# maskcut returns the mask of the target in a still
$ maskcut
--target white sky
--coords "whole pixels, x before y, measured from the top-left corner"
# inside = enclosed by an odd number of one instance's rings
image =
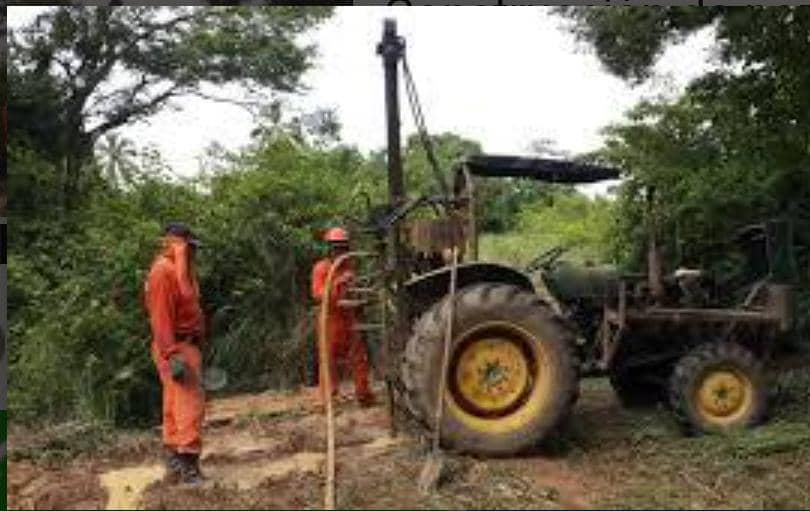
[[[558,148],[574,154],[595,149],[601,144],[600,129],[621,119],[624,112],[646,95],[675,92],[709,67],[711,35],[704,31],[667,53],[656,68],[658,79],[635,89],[605,72],[594,55],[578,44],[562,26],[563,21],[540,7],[350,7],[338,8],[334,17],[311,35],[320,51],[316,67],[305,76],[311,91],[293,101],[302,108],[335,107],[343,126],[342,139],[364,151],[385,147],[382,64],[375,51],[385,17],[396,17],[400,33],[406,37],[408,59],[418,88],[430,133],[450,131],[479,141],[488,153],[526,153],[532,141],[543,138],[554,140]],[[232,150],[247,143],[253,124],[251,116],[239,107],[192,98],[177,99],[178,111],[165,111],[140,124],[123,128],[120,132],[140,145],[155,144],[179,175],[192,175],[198,171],[198,157],[206,146],[215,141]],[[13,28],[31,19],[39,8],[8,7],[8,25]],[[402,99],[403,139],[414,129],[404,95]]]

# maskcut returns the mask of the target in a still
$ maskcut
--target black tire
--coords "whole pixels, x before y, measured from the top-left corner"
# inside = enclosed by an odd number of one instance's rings
[[[510,455],[534,446],[555,430],[568,416],[578,396],[578,365],[573,347],[574,336],[547,303],[534,294],[510,285],[488,283],[471,286],[458,291],[455,306],[454,336],[450,349],[450,359],[441,433],[443,447],[457,451],[490,456]],[[431,307],[418,321],[406,346],[402,372],[407,404],[411,412],[429,429],[433,429],[449,301],[445,299]],[[501,408],[482,409],[475,407],[484,399],[490,399],[489,395],[463,392],[468,387],[510,395]],[[489,374],[491,356],[500,375],[493,384],[479,369],[485,365]],[[464,398],[471,395],[479,397],[478,404]],[[505,363],[502,367],[501,354],[507,354]]]
[[[767,386],[762,364],[752,352],[739,344],[728,342],[718,342],[699,346],[680,359],[676,365],[670,380],[670,404],[678,420],[688,433],[721,433],[753,426],[763,422],[767,412]]]
[[[666,398],[665,385],[656,384],[645,380],[644,375],[639,372],[633,372],[630,370],[614,370],[609,375],[610,383],[619,402],[626,408],[642,408],[653,407]]]

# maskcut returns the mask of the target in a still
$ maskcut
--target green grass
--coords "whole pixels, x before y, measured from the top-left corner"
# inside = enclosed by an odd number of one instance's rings
[[[572,462],[592,480],[605,482],[594,502],[595,506],[617,508],[805,508],[810,507],[810,491],[807,486],[810,475],[810,373],[790,372],[781,377],[781,395],[774,403],[772,419],[760,427],[724,436],[712,435],[684,436],[665,409],[633,411],[614,408],[592,411],[601,394],[605,400],[610,397],[602,382],[591,384],[590,393],[577,416],[571,443],[580,446],[571,452]]]

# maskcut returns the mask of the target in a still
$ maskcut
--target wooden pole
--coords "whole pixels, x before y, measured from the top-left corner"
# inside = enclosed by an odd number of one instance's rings
[[[386,390],[387,409],[389,418],[389,436],[393,438],[397,436],[397,431],[395,401],[393,382],[393,370],[391,338],[388,325],[387,309],[388,305],[388,294],[385,284],[380,286],[379,296],[381,311],[381,321],[382,347],[383,353],[382,360]]]
[[[458,247],[454,246],[452,250],[452,261],[450,285],[448,300],[449,313],[443,345],[442,360],[442,367],[439,382],[436,408],[435,413],[435,428],[433,440],[433,450],[434,454],[439,452],[441,431],[441,423],[443,416],[444,393],[445,393],[450,354],[450,346],[452,342],[457,278],[458,252]]]
[[[319,357],[320,391],[324,394],[326,419],[327,450],[326,457],[326,484],[324,502],[324,510],[335,510],[335,439],[334,410],[332,397],[330,355],[328,347],[329,343],[327,329],[333,281],[336,272],[346,261],[353,257],[362,257],[373,255],[367,252],[350,252],[336,258],[331,266],[326,280],[324,292],[320,307],[319,328],[318,336],[319,342]]]

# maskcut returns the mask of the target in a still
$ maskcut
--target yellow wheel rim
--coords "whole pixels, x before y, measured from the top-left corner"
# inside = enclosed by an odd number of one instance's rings
[[[695,400],[698,412],[702,418],[711,423],[721,425],[730,425],[746,415],[753,402],[753,385],[750,379],[743,373],[733,368],[722,368],[707,372],[697,386],[695,392]]]
[[[483,415],[498,415],[507,411],[518,402],[531,384],[528,361],[522,349],[511,339],[499,337],[474,340],[463,347],[455,368],[455,386],[462,401],[475,411],[479,411]]]
[[[448,384],[444,397],[448,410],[447,414],[474,431],[489,435],[507,434],[520,430],[541,415],[554,397],[551,393],[555,376],[556,368],[544,341],[518,325],[510,322],[493,321],[478,325],[474,328],[461,334],[452,355],[448,375]]]

